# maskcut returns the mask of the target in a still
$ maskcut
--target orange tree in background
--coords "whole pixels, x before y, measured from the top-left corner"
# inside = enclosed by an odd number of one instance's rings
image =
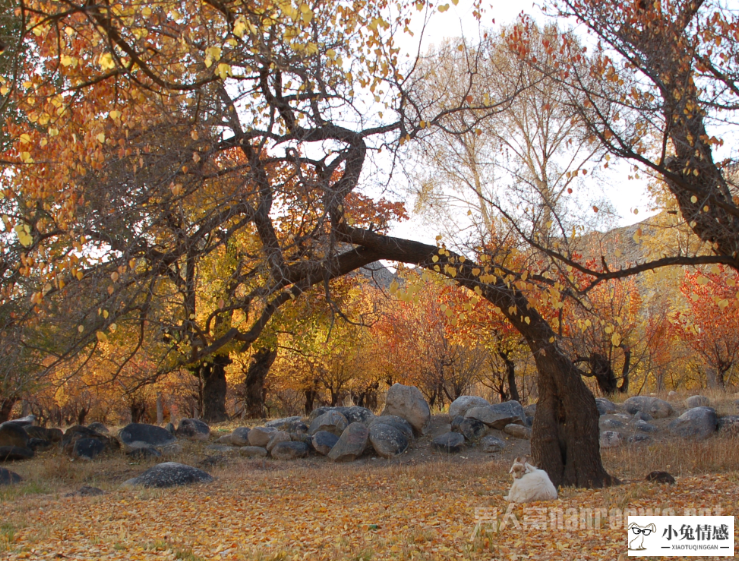
[[[736,272],[726,267],[718,265],[702,270],[686,270],[680,290],[685,297],[686,309],[675,313],[670,323],[675,334],[687,345],[696,352],[705,366],[705,374],[709,387],[725,389],[732,375],[739,356],[739,333],[736,328],[739,317],[739,290],[736,285],[738,276]]]

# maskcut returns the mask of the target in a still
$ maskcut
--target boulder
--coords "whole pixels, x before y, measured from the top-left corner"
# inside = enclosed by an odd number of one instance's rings
[[[265,447],[269,442],[272,436],[277,430],[271,427],[254,427],[248,434],[248,441],[250,446]]]
[[[85,460],[93,460],[109,448],[108,443],[98,438],[79,438],[74,442],[72,452],[73,457]]]
[[[348,425],[346,417],[338,411],[331,410],[316,418],[310,423],[309,434],[312,435],[319,431],[326,431],[337,435],[337,436],[341,435]]]
[[[739,416],[725,416],[718,419],[720,433],[724,435],[739,436]]]
[[[165,488],[186,485],[196,483],[205,483],[213,481],[213,477],[201,470],[190,466],[173,462],[165,462],[148,469],[138,477],[130,479],[123,483],[124,486],[138,486],[158,488]]]
[[[339,437],[334,434],[327,431],[317,431],[312,437],[312,446],[320,455],[327,455],[339,439]]]
[[[315,419],[328,412],[337,409],[329,406],[323,406],[317,408],[311,412],[308,418],[308,422],[311,423]]]
[[[663,471],[654,471],[646,476],[645,480],[649,482],[654,482],[664,484],[675,484],[675,480],[673,476],[667,472]]]
[[[172,433],[165,429],[154,425],[135,423],[131,423],[119,431],[118,437],[124,448],[127,451],[146,446],[152,446],[159,449],[173,445],[177,442]],[[134,446],[135,443],[141,444]]]
[[[158,450],[152,446],[148,446],[144,445],[130,450],[126,453],[129,457],[133,459],[140,460],[153,459],[162,457],[162,453]]]
[[[639,411],[648,414],[657,419],[666,418],[674,414],[674,410],[669,403],[656,397],[644,396],[634,396],[626,400],[623,405],[627,412],[633,415]]]
[[[620,420],[616,418],[605,418],[601,417],[599,424],[601,429],[616,429],[624,427],[625,425],[624,421]]]
[[[441,451],[448,453],[458,453],[465,449],[465,438],[460,433],[454,432],[450,432],[445,434],[444,434],[437,437],[432,440],[432,446]]]
[[[714,409],[702,406],[690,409],[669,424],[668,428],[672,434],[685,438],[690,438],[700,440],[706,439],[715,433],[718,429],[718,418]]]
[[[466,440],[473,442],[479,440],[487,431],[487,426],[479,420],[471,418],[465,418],[461,416],[457,416],[451,423],[451,431],[460,433],[464,436]]]
[[[527,417],[535,417],[536,410],[537,406],[537,404],[531,404],[524,407],[524,411]]]
[[[525,424],[525,413],[522,406],[518,401],[514,400],[482,407],[476,407],[472,408],[466,413],[465,417],[479,420],[489,427],[501,430],[508,424]]]
[[[707,397],[700,395],[695,395],[687,398],[685,402],[686,407],[690,409],[703,406],[710,406],[710,401]]]
[[[274,428],[278,430],[283,430],[289,432],[294,424],[302,422],[302,418],[299,416],[291,416],[272,420],[265,423],[264,426]]]
[[[93,422],[86,426],[91,429],[100,434],[106,435],[110,433],[108,429],[103,423],[97,422]]]
[[[28,443],[28,447],[35,452],[40,452],[48,450],[52,448],[53,444],[47,440],[36,438],[30,438]]]
[[[389,458],[402,453],[408,448],[409,440],[403,432],[396,428],[390,425],[381,423],[374,423],[369,429],[369,441],[377,454],[385,458]]]
[[[82,486],[81,488],[75,491],[68,493],[63,496],[68,497],[81,497],[100,496],[106,494],[104,491],[98,488],[89,486]]]
[[[327,456],[334,462],[352,461],[363,454],[369,438],[369,430],[363,423],[351,423],[346,428]]]
[[[221,445],[232,446],[232,434],[221,435],[217,440],[217,443]]]
[[[34,452],[30,448],[14,446],[0,446],[0,462],[25,460],[33,458]]]
[[[633,425],[636,430],[643,432],[655,432],[659,429],[656,426],[642,420],[637,420]]]
[[[175,432],[176,436],[185,438],[196,441],[208,441],[210,434],[210,427],[205,423],[197,419],[181,419]]]
[[[500,451],[505,448],[506,444],[502,439],[489,435],[484,437],[480,440],[479,445],[482,451],[486,453],[495,453]]]
[[[340,412],[344,415],[348,423],[359,422],[367,424],[375,417],[374,413],[368,409],[360,406],[353,406],[351,407],[341,408]]]
[[[30,438],[40,439],[42,440],[51,442],[51,436],[48,429],[39,426],[35,426],[31,426],[23,427],[23,428]]]
[[[636,434],[629,436],[626,440],[628,444],[641,444],[651,442],[652,438],[646,435],[640,434]]]
[[[231,433],[230,438],[230,444],[237,446],[249,446],[249,438],[250,429],[246,427],[238,427]]]
[[[29,440],[29,436],[22,426],[11,422],[7,422],[0,425],[0,447],[4,447],[13,446],[22,448],[26,448]]]
[[[595,400],[598,411],[600,415],[612,414],[617,412],[617,408],[614,403],[607,399],[603,398],[596,398]]]
[[[242,446],[244,447],[239,447],[238,451],[241,456],[250,457],[262,457],[262,458],[267,456],[267,452],[266,448],[257,446]]]
[[[293,432],[289,433],[291,441],[304,442],[310,446],[312,443],[312,437],[307,432]],[[307,425],[306,428],[307,430]]]
[[[530,440],[532,433],[532,429],[528,427],[517,424],[509,424],[504,427],[504,432],[516,438]]]
[[[92,450],[98,448],[102,445],[102,449],[116,449],[120,447],[119,442],[107,436],[100,434],[88,427],[80,425],[76,425],[67,429],[64,434],[62,441],[62,445],[64,452],[76,458],[75,448],[76,442],[82,439],[93,440],[99,441],[100,445],[94,445],[88,444],[88,448],[84,448],[84,450],[90,450],[90,453],[95,454]]]
[[[464,417],[469,409],[476,407],[483,407],[491,405],[486,399],[476,396],[460,396],[451,403],[449,407],[448,413],[451,418],[454,418],[458,416]]]
[[[309,447],[306,443],[294,441],[283,441],[276,444],[271,451],[271,456],[276,459],[281,460],[290,460],[307,457],[309,452]]]
[[[426,401],[418,388],[411,386],[407,386],[397,383],[389,388],[386,397],[385,408],[382,415],[396,415],[408,421],[416,434],[424,434],[430,422],[431,416],[430,409]]]
[[[613,431],[603,431],[600,436],[600,448],[604,449],[617,447],[623,445],[624,441],[623,436],[619,432]]]
[[[636,420],[640,420],[648,422],[649,421],[653,420],[652,416],[647,413],[645,413],[641,411],[638,411],[634,414],[633,419]]]
[[[212,444],[214,445],[209,445],[204,448],[210,452],[227,453],[232,453],[236,452],[240,449],[234,446],[219,444]]]
[[[0,467],[0,486],[14,484],[19,483],[23,480],[22,477],[17,474],[16,473],[5,468]]]
[[[269,441],[266,446],[265,446],[268,452],[271,452],[276,445],[282,442],[286,442],[291,441],[291,437],[287,432],[279,430],[273,433]]]
[[[28,415],[28,416],[20,418],[7,421],[3,423],[0,426],[13,424],[14,425],[22,428],[28,426],[34,425],[36,421],[36,416],[32,414]]]
[[[393,415],[383,415],[381,416],[373,417],[367,425],[371,428],[373,424],[379,423],[392,426],[403,433],[409,441],[413,439],[414,435],[413,428],[408,421],[400,417]]]
[[[53,443],[60,443],[63,439],[63,433],[61,429],[57,428],[48,428],[47,431],[48,440]]]

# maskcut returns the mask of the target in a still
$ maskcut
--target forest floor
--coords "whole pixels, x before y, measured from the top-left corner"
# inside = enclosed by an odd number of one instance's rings
[[[0,488],[0,559],[221,560],[273,561],[299,559],[333,560],[436,559],[502,560],[519,559],[616,560],[627,551],[623,516],[645,513],[645,509],[673,509],[675,515],[695,513],[733,515],[739,511],[739,440],[717,436],[699,443],[663,437],[645,445],[626,446],[602,451],[607,470],[626,482],[622,485],[602,490],[562,489],[558,501],[511,506],[503,499],[509,488],[511,457],[528,452],[528,441],[511,439],[503,453],[490,455],[472,449],[453,456],[433,451],[428,444],[435,433],[448,429],[448,415],[437,415],[428,435],[416,441],[409,452],[395,459],[367,458],[348,464],[332,464],[319,456],[290,462],[214,456],[200,443],[187,443],[181,456],[171,460],[203,468],[216,478],[211,484],[167,489],[122,489],[120,484],[155,464],[147,461],[133,462],[121,455],[92,462],[72,461],[62,454],[46,453],[28,461],[4,466],[22,475],[24,483]],[[667,470],[678,479],[673,486],[646,483],[643,476],[654,470]],[[107,494],[92,497],[64,496],[84,485],[99,487]],[[590,518],[601,509],[601,518]]]

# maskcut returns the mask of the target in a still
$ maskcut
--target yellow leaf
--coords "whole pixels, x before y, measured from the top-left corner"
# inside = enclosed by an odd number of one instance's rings
[[[435,256],[432,256],[432,262],[436,263],[437,261],[438,263],[439,257],[437,255],[433,255]]]
[[[105,134],[103,133],[99,133],[96,137],[99,143],[104,144],[105,142]]]
[[[612,336],[611,341],[614,347],[618,347],[620,345],[621,341],[621,335],[618,333],[614,333]]]
[[[449,8],[450,7],[449,4],[445,4],[438,7],[438,11],[442,13],[447,11]]]
[[[96,331],[96,336],[99,342],[103,343],[107,343],[108,341],[108,339],[106,335],[102,331],[98,331],[97,333]]]

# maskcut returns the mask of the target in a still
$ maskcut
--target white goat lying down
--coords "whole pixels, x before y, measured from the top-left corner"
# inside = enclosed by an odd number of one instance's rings
[[[508,501],[518,503],[522,503],[549,500],[556,500],[558,496],[557,491],[546,472],[528,463],[526,457],[517,457],[514,462],[509,473],[513,475],[514,481],[508,495],[504,498]]]

